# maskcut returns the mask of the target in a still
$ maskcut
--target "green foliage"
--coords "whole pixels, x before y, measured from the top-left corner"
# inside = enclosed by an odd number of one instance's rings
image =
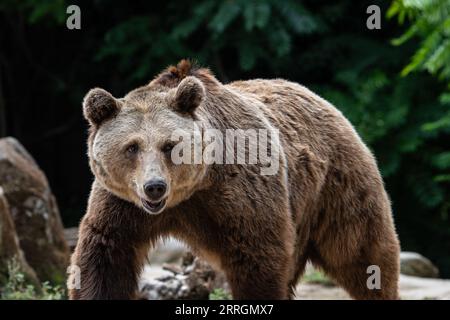
[[[392,4],[388,12],[388,17],[392,17],[397,16],[400,23],[404,22],[406,17],[412,22],[403,35],[392,41],[396,45],[401,45],[416,36],[421,39],[421,44],[412,57],[410,63],[405,66],[401,73],[404,77],[414,71],[426,70],[439,79],[448,83],[446,92],[442,93],[440,99],[440,103],[450,105],[450,0],[396,0]],[[450,110],[438,120],[434,122],[424,125],[423,129],[427,131],[432,131],[450,128]]]
[[[61,300],[65,297],[64,289],[58,286],[52,286],[47,282],[42,283],[42,287],[38,293],[33,285],[27,283],[24,274],[20,271],[20,266],[15,259],[8,262],[8,281],[0,291],[0,300]]]
[[[306,283],[313,284],[320,284],[326,286],[335,286],[335,283],[326,276],[322,271],[314,269],[310,272],[307,272],[303,277],[301,281]]]
[[[418,71],[426,71],[446,85],[438,86],[436,104],[423,111],[420,105],[415,105],[417,116],[423,118],[422,123],[416,131],[422,138],[423,142],[421,147],[413,149],[415,162],[411,161],[407,164],[414,171],[414,175],[407,177],[406,182],[411,187],[415,195],[424,208],[422,214],[417,214],[414,219],[416,224],[422,223],[424,227],[434,231],[435,242],[429,249],[439,250],[438,240],[450,236],[449,220],[450,204],[450,147],[448,143],[450,130],[450,0],[394,0],[391,5],[387,14],[389,18],[397,17],[398,24],[409,24],[405,32],[391,42],[397,46],[403,46],[418,39],[420,40],[410,61],[401,72],[402,77],[407,77],[408,82],[415,78],[410,75]],[[439,261],[445,261],[446,266],[450,265],[449,260],[441,257]],[[434,113],[434,117],[426,119],[423,115]]]
[[[23,0],[19,1],[13,0],[3,0],[0,3],[0,11],[18,12],[22,12],[22,11],[27,13],[27,19],[29,23],[34,24],[42,21],[48,19],[55,21],[60,24],[64,22],[66,18],[65,12],[67,5],[64,0],[54,0],[50,1],[46,0]]]
[[[392,17],[397,16],[399,23],[403,24],[406,16],[412,22],[407,31],[400,37],[392,41],[396,45],[400,45],[416,36],[422,38],[422,44],[413,56],[410,63],[403,69],[402,75],[407,75],[412,72],[418,70],[426,70],[442,79],[450,79],[450,40],[450,0],[395,0],[392,4],[388,12],[388,17]]]
[[[224,289],[220,288],[216,288],[211,292],[209,296],[209,300],[231,300],[232,298],[230,294],[226,293]]]
[[[129,56],[144,57],[147,60],[137,59],[140,67],[135,69],[131,78],[139,80],[145,79],[151,70],[151,64],[168,64],[184,56],[194,57],[202,62],[215,61],[222,50],[230,46],[236,52],[240,68],[245,71],[253,69],[257,61],[272,63],[274,57],[283,57],[291,53],[293,38],[298,35],[308,35],[320,32],[323,27],[321,19],[313,14],[297,1],[290,0],[282,1],[270,0],[250,1],[244,0],[226,1],[204,0],[196,2],[195,6],[185,6],[181,3],[178,8],[163,15],[165,20],[148,13],[123,21],[106,33],[104,43],[97,55],[97,59],[102,60],[107,57],[115,57],[119,59],[121,68],[130,66]],[[193,38],[207,31],[201,43],[193,45]]]
[[[414,38],[419,38],[421,43],[409,62],[400,73],[405,77],[415,71],[425,70],[442,81],[447,82],[447,86],[443,88],[438,102],[441,106],[434,106],[434,110],[439,110],[438,117],[421,125],[420,130],[425,137],[427,142],[433,143],[433,147],[429,148],[425,158],[434,172],[427,176],[426,190],[417,186],[423,196],[425,192],[424,202],[430,207],[441,206],[441,216],[447,221],[449,216],[448,209],[450,205],[449,194],[450,155],[448,151],[449,145],[442,142],[449,138],[450,128],[450,33],[450,0],[397,0],[392,3],[388,13],[388,17],[397,17],[399,23],[403,24],[408,19],[410,25],[403,35],[393,41],[396,46],[402,45]]]

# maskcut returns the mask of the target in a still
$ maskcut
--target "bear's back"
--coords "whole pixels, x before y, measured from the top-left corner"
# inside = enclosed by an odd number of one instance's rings
[[[260,101],[265,115],[280,132],[281,140],[285,141],[284,145],[289,158],[289,153],[295,152],[304,147],[308,148],[319,157],[325,159],[332,157],[335,150],[336,144],[355,144],[359,147],[363,146],[362,142],[351,124],[338,109],[322,98],[305,87],[295,83],[281,79],[255,79],[251,80],[233,82],[225,86],[243,95],[247,95]]]

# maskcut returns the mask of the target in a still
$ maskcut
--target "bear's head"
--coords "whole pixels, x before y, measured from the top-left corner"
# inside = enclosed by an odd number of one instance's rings
[[[173,140],[173,132],[180,129],[192,133],[202,120],[196,111],[204,102],[206,93],[204,84],[200,78],[195,76],[190,68],[185,69],[187,62],[183,62],[161,74],[148,85],[132,91],[123,98],[118,99],[105,90],[97,88],[90,91],[83,100],[83,114],[90,124],[89,155],[91,169],[102,186],[115,195],[134,204],[152,214],[159,214],[166,208],[173,206],[186,199],[202,184],[207,169],[204,164],[176,164],[171,160],[172,151],[177,142]]]

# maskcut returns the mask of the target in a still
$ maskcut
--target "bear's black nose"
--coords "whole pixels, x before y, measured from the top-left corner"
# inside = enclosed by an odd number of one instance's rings
[[[161,179],[152,179],[144,184],[144,189],[145,193],[150,200],[156,200],[154,201],[160,200],[160,199],[165,193],[167,188],[167,184]]]

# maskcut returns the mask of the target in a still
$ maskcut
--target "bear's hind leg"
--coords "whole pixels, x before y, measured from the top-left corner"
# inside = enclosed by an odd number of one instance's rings
[[[321,268],[334,280],[341,286],[355,299],[399,299],[398,290],[399,268],[399,244],[393,227],[389,219],[372,220],[368,219],[365,223],[357,222],[347,222],[345,226],[333,227],[326,232],[327,236],[317,239],[310,253],[310,258],[313,263]]]
[[[399,299],[398,292],[398,274],[395,267],[390,263],[384,265],[378,261],[364,262],[354,261],[356,262],[338,266],[333,266],[327,265],[322,267],[327,275],[328,275],[347,291],[352,298],[360,300],[395,300]],[[376,277],[380,277],[379,284],[378,288]]]

